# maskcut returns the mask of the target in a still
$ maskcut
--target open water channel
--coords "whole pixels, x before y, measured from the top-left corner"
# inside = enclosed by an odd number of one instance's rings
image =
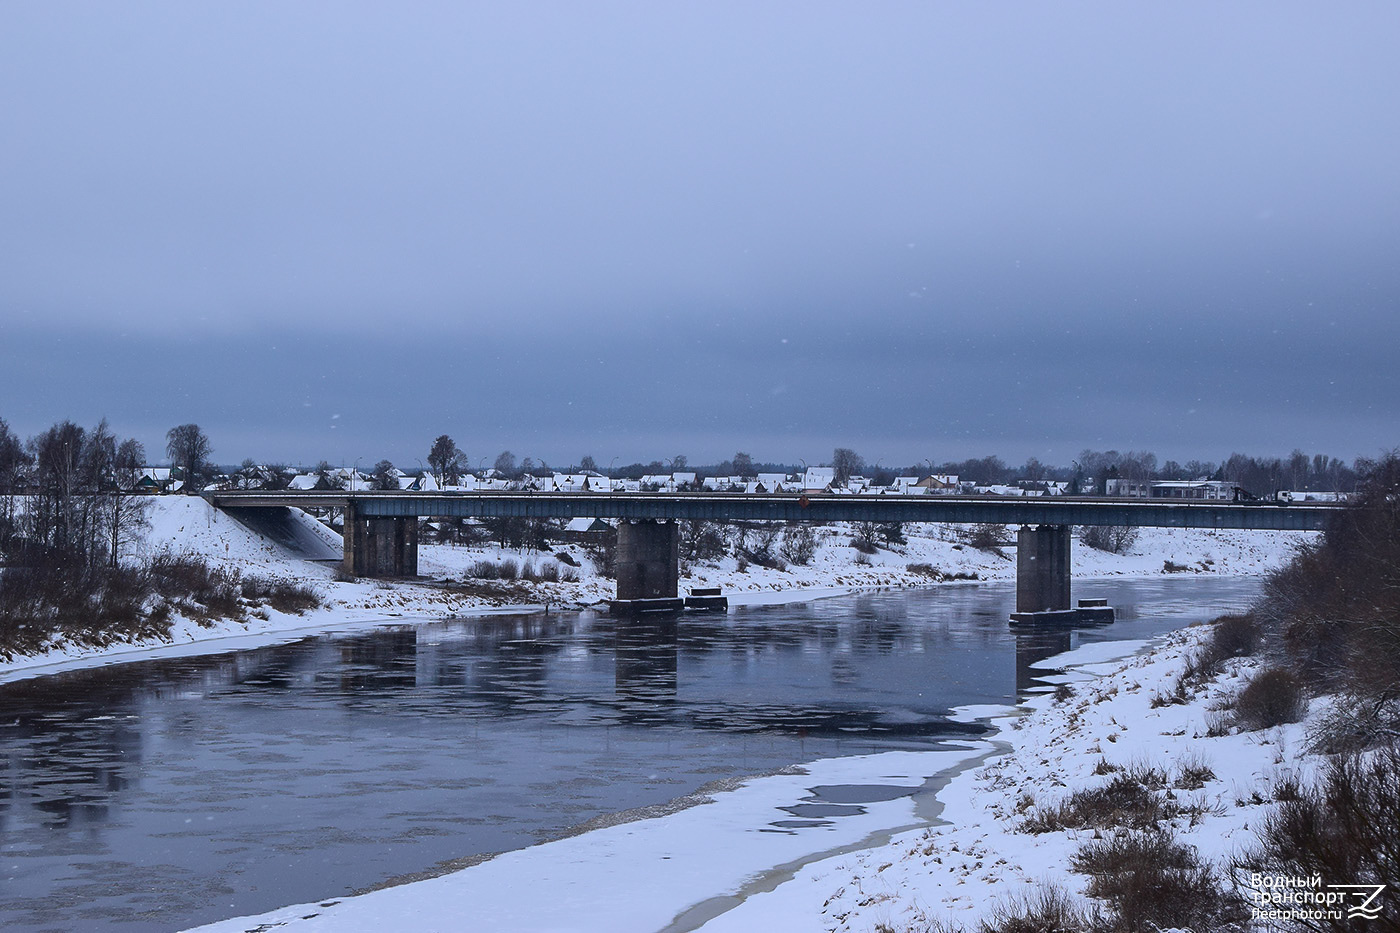
[[[139,662],[0,685],[0,928],[9,931],[169,931],[298,902],[342,895],[456,860],[528,846],[610,812],[664,803],[715,779],[758,773],[820,758],[894,749],[930,749],[982,728],[950,720],[950,709],[967,704],[1009,704],[1036,684],[1033,662],[1088,641],[1144,638],[1248,604],[1258,585],[1250,579],[1196,578],[1079,582],[1075,595],[1107,596],[1120,612],[1115,626],[1053,636],[1017,636],[1006,625],[1015,594],[1007,584],[877,592],[639,624],[584,612],[400,624],[230,654]]]

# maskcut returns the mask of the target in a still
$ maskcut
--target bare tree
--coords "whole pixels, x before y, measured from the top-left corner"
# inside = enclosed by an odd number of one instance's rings
[[[428,455],[428,465],[440,487],[459,483],[466,459],[451,437],[445,434],[436,438]]]
[[[1080,539],[1086,546],[1114,554],[1122,554],[1127,552],[1137,540],[1139,529],[1132,526],[1083,526],[1080,531]]]
[[[125,439],[116,449],[113,461],[114,487],[106,514],[110,567],[118,568],[123,547],[134,542],[149,525],[149,499],[134,492],[145,461],[145,452],[142,444],[134,439]]]
[[[287,488],[290,482],[289,470],[286,463],[270,463],[266,467],[269,477],[266,488],[270,490],[282,490]]]
[[[838,485],[844,484],[853,476],[862,473],[865,465],[862,457],[849,448],[836,448],[833,453],[832,465],[835,471],[834,482]]]
[[[514,476],[518,472],[516,457],[511,451],[505,450],[498,455],[494,462],[494,469],[503,476],[508,477]]]
[[[82,428],[66,420],[29,440],[29,446],[34,462],[34,494],[26,511],[26,521],[29,537],[41,546],[69,558],[82,555],[81,524],[76,499],[82,474],[81,467],[86,436]]]
[[[171,460],[173,466],[182,469],[186,492],[197,492],[198,479],[204,474],[212,449],[209,439],[197,424],[190,423],[174,427],[167,432],[167,453]]]
[[[371,473],[371,486],[377,490],[399,490],[399,478],[394,464],[386,459],[378,462]]]
[[[808,564],[816,553],[817,545],[815,532],[808,523],[795,523],[787,527],[784,532],[780,553],[783,558],[794,565],[802,566]]]
[[[16,496],[25,480],[30,464],[30,458],[20,440],[10,429],[4,420],[0,418],[0,551],[7,549],[12,543],[16,530]]]
[[[750,477],[756,475],[756,472],[752,458],[748,453],[742,452],[737,452],[734,456],[731,467],[733,474],[742,477]]]

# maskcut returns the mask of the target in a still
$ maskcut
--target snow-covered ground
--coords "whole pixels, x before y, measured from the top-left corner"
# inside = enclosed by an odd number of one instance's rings
[[[242,619],[202,623],[176,618],[169,643],[117,644],[100,648],[65,646],[0,664],[0,682],[73,668],[163,656],[234,650],[326,632],[410,618],[462,617],[542,608],[580,608],[612,598],[614,582],[599,575],[586,549],[576,544],[559,546],[554,554],[498,548],[420,544],[419,565],[424,582],[340,581],[333,560],[309,561],[302,554],[331,558],[342,548],[340,536],[300,510],[292,510],[285,530],[297,540],[284,543],[258,533],[197,497],[165,496],[151,499],[150,528],[140,549],[148,554],[163,551],[200,556],[246,574],[306,584],[321,594],[323,606],[303,614],[282,613],[267,607],[254,608]],[[743,570],[734,557],[684,568],[681,588],[720,586],[734,606],[847,593],[860,588],[926,585],[937,580],[957,577],[1006,582],[1015,580],[1015,548],[984,552],[965,543],[967,528],[940,524],[906,525],[907,543],[864,555],[851,546],[850,529],[840,525],[816,529],[818,547],[810,564],[777,570],[750,564]],[[1117,555],[1088,548],[1076,539],[1071,547],[1074,578],[1160,575],[1169,562],[1178,573],[1260,575],[1282,564],[1309,533],[1143,528],[1129,553]],[[441,586],[443,580],[462,584],[466,570],[479,561],[545,565],[565,553],[579,566],[577,583],[518,583],[511,586]]]
[[[415,930],[604,931],[851,931],[938,929],[937,922],[972,928],[988,912],[1049,882],[1080,893],[1088,880],[1067,870],[1072,853],[1095,831],[1026,833],[1026,816],[1081,789],[1109,783],[1106,768],[1154,767],[1175,778],[1184,766],[1209,769],[1200,786],[1170,791],[1192,814],[1171,821],[1180,839],[1219,865],[1248,846],[1271,801],[1273,786],[1292,777],[1310,781],[1319,760],[1302,752],[1307,722],[1261,732],[1207,737],[1212,707],[1241,686],[1255,661],[1227,661],[1225,674],[1185,705],[1153,706],[1154,695],[1166,694],[1209,629],[1197,627],[1168,635],[1157,643],[1098,643],[1041,663],[1065,672],[1048,678],[1070,684],[1070,697],[1041,694],[1019,708],[967,709],[963,716],[985,718],[999,730],[987,739],[940,752],[897,752],[813,762],[800,773],[757,778],[708,794],[706,803],[656,818],[621,824],[500,856],[459,872],[350,898],[301,905],[199,928],[206,933]],[[792,818],[788,806],[811,801],[863,801],[860,812],[785,832],[775,825]]]

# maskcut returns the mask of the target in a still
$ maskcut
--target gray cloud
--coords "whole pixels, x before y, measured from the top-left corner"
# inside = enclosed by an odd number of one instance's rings
[[[1400,191],[1391,103],[1400,87],[1394,6],[1255,3],[1150,9],[1101,4],[976,8],[902,2],[864,10],[840,4],[543,4],[523,10],[490,4],[252,4],[215,8],[152,4],[5,7],[0,23],[0,293],[0,415],[30,434],[56,418],[108,416],[152,445],[173,422],[206,423],[224,459],[414,458],[443,429],[468,447],[555,458],[723,457],[741,447],[763,458],[825,457],[838,442],[892,462],[987,453],[1066,460],[1084,446],[1151,447],[1180,458],[1313,447],[1349,457],[1394,444],[1398,397],[1387,350],[1396,346]]]

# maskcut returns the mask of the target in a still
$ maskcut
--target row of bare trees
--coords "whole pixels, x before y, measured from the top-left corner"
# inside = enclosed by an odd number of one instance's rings
[[[145,451],[138,440],[117,438],[105,419],[89,430],[65,420],[22,443],[0,419],[0,549],[8,559],[26,562],[41,560],[84,572],[99,566],[115,567],[146,521],[143,500],[126,494],[135,485],[145,461]]]

